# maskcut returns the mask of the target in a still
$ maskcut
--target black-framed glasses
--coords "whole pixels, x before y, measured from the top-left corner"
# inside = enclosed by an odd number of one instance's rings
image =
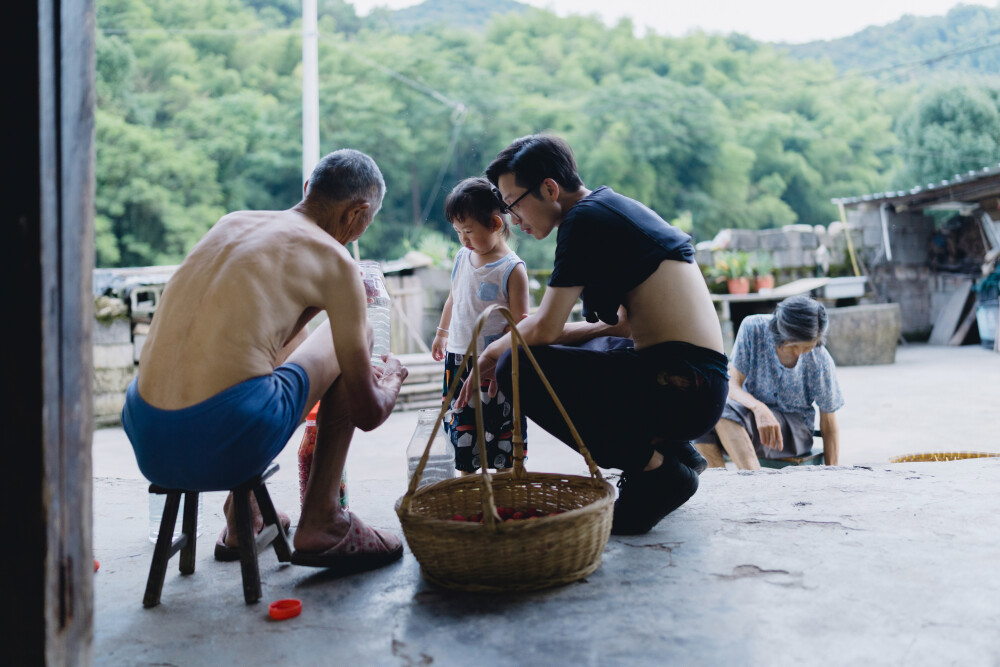
[[[516,205],[530,193],[540,187],[544,182],[544,180],[535,186],[528,189],[517,198],[509,205],[504,202],[502,195],[496,187],[492,188],[492,190],[497,200],[499,201],[502,213],[508,213],[516,217],[521,218],[513,209]]]

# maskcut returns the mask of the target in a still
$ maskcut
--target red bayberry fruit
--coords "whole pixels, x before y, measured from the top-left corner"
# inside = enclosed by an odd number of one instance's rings
[[[458,521],[463,522],[467,521],[466,517],[460,514],[454,514],[452,518],[453,521]]]
[[[525,518],[525,514],[522,512],[517,511],[519,512],[514,512],[511,516],[512,519],[516,520],[520,520]]]

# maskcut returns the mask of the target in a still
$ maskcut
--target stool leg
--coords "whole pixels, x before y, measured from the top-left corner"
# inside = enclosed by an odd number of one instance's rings
[[[276,525],[278,532],[272,543],[279,562],[291,562],[291,549],[287,534],[282,526],[266,486],[263,482],[254,488],[254,493],[264,521],[264,525]]]
[[[250,501],[250,491],[246,489],[238,489],[232,491],[236,518],[244,593],[247,604],[257,602],[262,596],[256,546],[256,542],[253,531],[253,522]]]
[[[199,496],[199,492],[186,492],[185,497],[182,524],[182,531],[187,537],[187,542],[181,551],[179,569],[182,574],[192,574],[195,570],[197,523]]]
[[[159,604],[166,571],[171,553],[173,532],[176,522],[180,502],[181,492],[167,493],[165,505],[153,557],[142,605],[148,609]]]

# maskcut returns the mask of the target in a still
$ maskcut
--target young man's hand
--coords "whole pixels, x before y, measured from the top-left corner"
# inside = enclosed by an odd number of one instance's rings
[[[498,360],[491,355],[488,350],[481,355],[477,361],[479,367],[481,382],[489,382],[488,393],[489,397],[494,397],[498,392],[498,387],[495,376],[496,367]],[[479,392],[479,388],[474,386],[475,384],[472,373],[470,373],[454,403],[456,409],[461,409],[468,405],[473,396],[473,391]]]

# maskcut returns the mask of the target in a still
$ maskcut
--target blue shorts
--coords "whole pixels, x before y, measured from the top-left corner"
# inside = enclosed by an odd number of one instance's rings
[[[121,422],[131,443],[141,472],[150,481],[161,486],[202,491],[228,490],[260,474],[285,446],[301,421],[309,391],[309,379],[304,369],[297,364],[287,363],[275,369],[273,373],[243,381],[198,404],[178,410],[161,410],[146,403],[138,393],[136,378],[128,387]]]

